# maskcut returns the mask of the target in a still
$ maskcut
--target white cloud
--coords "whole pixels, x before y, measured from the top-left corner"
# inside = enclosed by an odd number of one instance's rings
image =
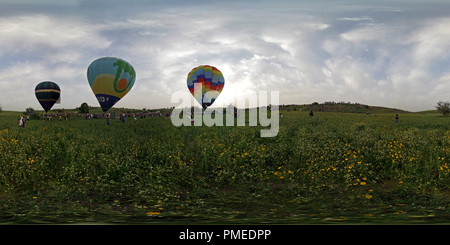
[[[372,22],[374,21],[373,18],[369,17],[341,17],[343,18],[338,18],[338,20],[351,21],[368,21]]]
[[[450,48],[450,30],[448,27],[450,24],[450,18],[439,18],[428,21],[423,27],[412,33],[411,37],[406,41],[414,45],[414,49],[412,55],[412,57],[417,65],[425,65],[425,66],[435,59],[439,59],[445,57],[449,57],[448,51]]]
[[[234,1],[230,6],[220,2],[177,4],[133,1],[123,12],[124,6],[115,2],[105,5],[87,1],[74,1],[67,5],[47,5],[36,10],[19,5],[13,5],[24,10],[17,15],[4,15],[0,20],[0,83],[9,90],[0,91],[3,109],[13,108],[21,110],[31,105],[40,108],[32,95],[21,100],[15,95],[26,94],[41,80],[55,80],[63,90],[63,103],[57,106],[69,108],[78,106],[85,101],[89,104],[98,105],[86,81],[86,69],[90,62],[101,56],[115,56],[130,61],[138,74],[135,86],[116,106],[120,107],[153,108],[174,106],[169,102],[173,92],[186,89],[186,75],[195,66],[206,64],[214,65],[225,74],[225,88],[216,103],[228,103],[237,97],[263,90],[280,90],[280,103],[310,103],[314,101],[349,101],[415,110],[420,103],[420,110],[432,107],[437,99],[444,99],[450,95],[446,86],[442,84],[449,80],[450,55],[446,52],[450,47],[450,19],[445,13],[438,16],[430,11],[419,15],[416,5],[377,3],[353,3],[332,7],[321,2],[306,4],[287,2],[276,4],[268,1],[256,6],[248,2]],[[11,6],[0,2],[4,12]]]
[[[347,32],[341,34],[340,37],[345,40],[350,41],[355,43],[363,41],[383,41],[387,34],[390,30],[385,24],[375,24],[369,23],[371,24],[366,24],[360,27]]]
[[[80,48],[103,49],[108,47],[110,43],[107,39],[98,35],[98,29],[94,26],[80,22],[74,22],[70,19],[53,19],[44,15],[33,15],[29,16],[21,16],[0,18],[0,46],[3,51],[12,49],[16,51],[31,51],[35,52],[39,49],[49,49],[62,51],[68,48]]]

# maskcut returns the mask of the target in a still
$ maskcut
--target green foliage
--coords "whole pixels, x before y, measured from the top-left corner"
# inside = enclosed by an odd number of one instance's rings
[[[25,112],[22,112],[26,115],[32,115],[36,112],[35,111],[33,108],[29,107],[30,108],[26,108]]]
[[[448,116],[450,113],[450,102],[446,101],[447,102],[441,101],[440,100],[437,104],[436,109],[440,112],[445,116]]]
[[[83,103],[82,103],[78,109],[80,113],[89,113],[89,107],[87,103],[85,102]]]

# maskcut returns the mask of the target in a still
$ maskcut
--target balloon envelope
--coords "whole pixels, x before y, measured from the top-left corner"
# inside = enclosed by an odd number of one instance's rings
[[[123,97],[128,93],[135,83],[136,74],[134,68],[127,62],[121,59],[113,57],[103,57],[92,62],[89,66],[87,72],[87,77],[89,84],[97,99],[103,111],[106,112]]]
[[[50,81],[45,81],[38,84],[35,89],[35,93],[36,97],[41,105],[45,111],[46,112],[48,112],[57,101],[60,97],[60,90],[59,86],[55,83]]]
[[[189,73],[187,77],[187,85],[189,90],[194,97],[200,104],[205,109],[209,106],[214,103],[214,102],[220,94],[224,86],[224,78],[222,72],[215,67],[207,65],[203,65],[192,69]]]

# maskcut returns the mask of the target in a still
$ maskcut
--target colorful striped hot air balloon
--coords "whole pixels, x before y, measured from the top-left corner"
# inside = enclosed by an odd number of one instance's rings
[[[222,72],[215,67],[207,65],[202,65],[192,69],[189,73],[187,77],[187,85],[189,90],[194,97],[199,103],[205,109],[214,103],[214,102],[220,94],[224,86],[224,78]]]
[[[45,111],[46,113],[50,110],[60,97],[60,92],[61,92],[60,88],[56,83],[49,81],[45,81],[38,84],[35,89],[35,93],[36,97],[41,105]]]
[[[128,93],[135,83],[136,73],[133,67],[127,62],[121,59],[113,57],[103,57],[92,62],[89,66],[87,72],[87,78],[90,86],[100,104],[101,108],[105,112],[109,110],[115,104]]]

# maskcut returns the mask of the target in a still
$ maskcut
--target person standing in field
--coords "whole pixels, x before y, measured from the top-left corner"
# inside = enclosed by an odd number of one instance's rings
[[[19,120],[19,127],[24,128],[25,127],[25,123],[26,119],[25,117],[21,116]]]
[[[399,119],[399,117],[397,113],[395,119],[397,120],[394,122],[398,123]]]

